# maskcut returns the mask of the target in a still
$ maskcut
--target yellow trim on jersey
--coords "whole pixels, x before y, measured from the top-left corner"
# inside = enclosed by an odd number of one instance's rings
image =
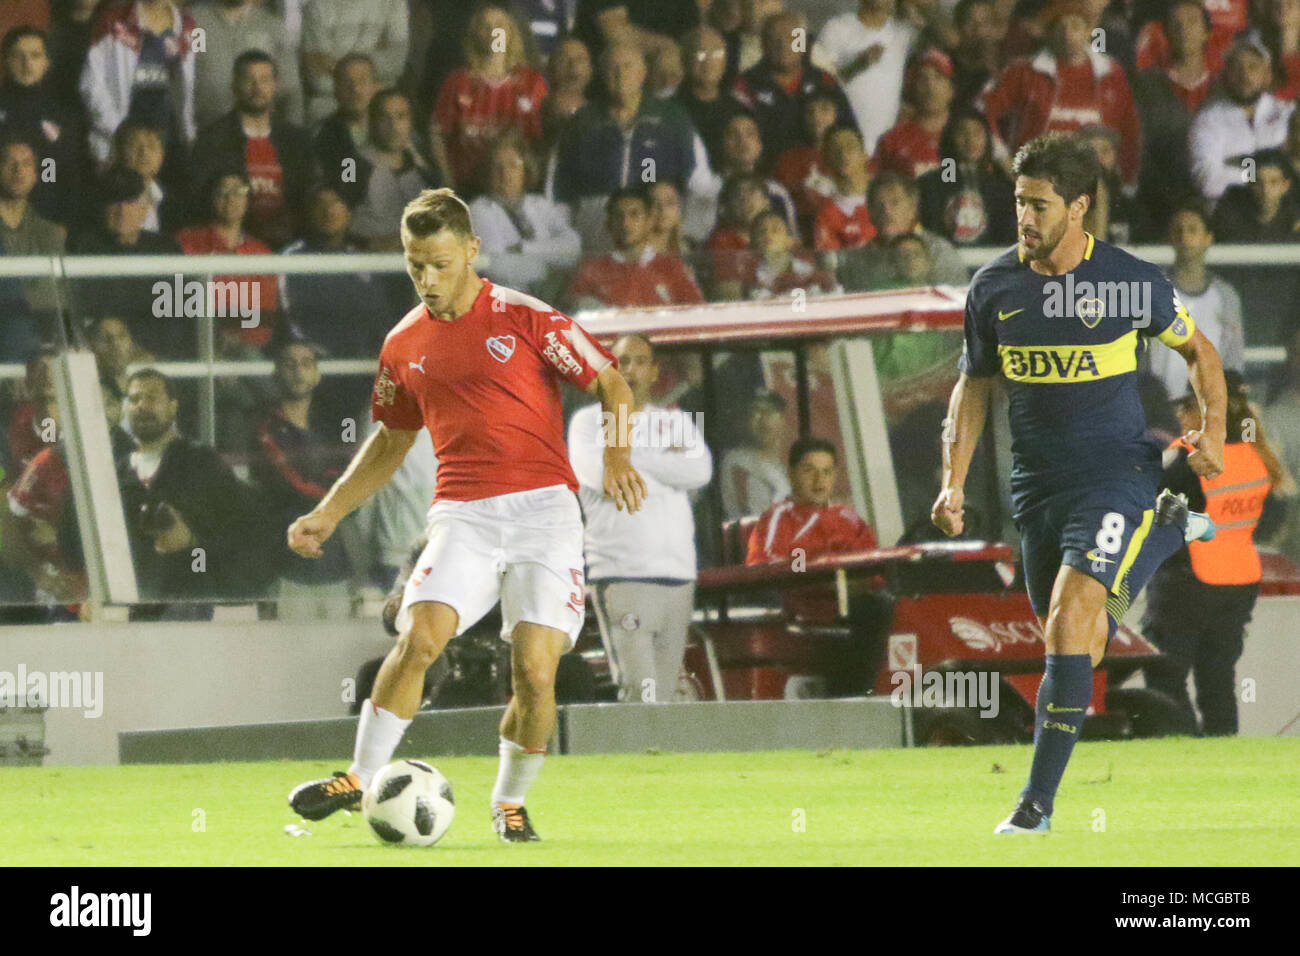
[[[1196,331],[1196,325],[1190,314],[1175,293],[1174,297],[1175,313],[1175,321],[1156,337],[1160,342],[1172,348],[1183,344],[1190,340]],[[1181,320],[1182,335],[1179,333],[1180,325]]]
[[[1117,572],[1111,588],[1112,592],[1119,594],[1121,585],[1126,583],[1127,574],[1139,554],[1152,526],[1154,515],[1154,509],[1148,509],[1143,512],[1143,520],[1137,531],[1133,534]]]
[[[1083,257],[1084,260],[1090,260],[1094,249],[1095,241],[1095,237],[1089,233],[1085,233],[1087,238],[1087,242]]]
[[[1071,383],[1092,381],[1136,371],[1137,365],[1137,330],[1131,330],[1112,342],[1099,345],[999,345],[998,350],[1003,374],[1010,381],[1041,383]]]

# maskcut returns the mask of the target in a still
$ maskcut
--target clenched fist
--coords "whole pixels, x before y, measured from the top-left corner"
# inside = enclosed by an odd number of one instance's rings
[[[324,542],[330,538],[338,524],[338,520],[317,512],[311,512],[295,520],[287,530],[287,541],[289,548],[302,557],[311,558],[320,558],[323,553],[322,549]]]

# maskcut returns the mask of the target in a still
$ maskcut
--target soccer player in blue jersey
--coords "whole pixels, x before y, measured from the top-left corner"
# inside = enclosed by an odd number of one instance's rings
[[[1199,475],[1211,478],[1223,470],[1226,388],[1219,356],[1158,268],[1086,233],[1082,222],[1093,201],[1099,170],[1089,146],[1070,136],[1050,134],[1027,143],[1014,158],[1018,244],[977,271],[965,299],[964,350],[943,433],[943,484],[932,510],[932,521],[950,536],[962,532],[965,479],[985,421],[995,376],[1001,374],[1008,394],[1013,462],[1011,488],[1029,597],[1044,633],[1047,666],[1037,697],[1033,760],[1028,782],[1014,810],[994,833],[1049,831],[1053,801],[1092,696],[1092,674],[1131,601],[1162,562],[1188,541],[1212,538],[1215,527],[1206,516],[1189,511],[1185,499],[1158,490],[1162,447],[1148,432],[1136,385],[1138,356],[1145,347],[1170,347],[1184,357],[1202,412],[1202,428],[1184,436],[1195,448],[1188,461]]]

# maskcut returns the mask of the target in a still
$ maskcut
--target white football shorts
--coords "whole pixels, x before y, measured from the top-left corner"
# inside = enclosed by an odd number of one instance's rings
[[[577,497],[565,485],[557,485],[470,501],[436,500],[428,514],[428,541],[407,583],[396,623],[400,632],[410,627],[410,605],[431,601],[445,603],[458,612],[457,637],[480,620],[500,601],[502,608],[502,639],[509,640],[515,625],[521,621],[551,627],[567,634],[571,650],[584,621],[583,528]]]

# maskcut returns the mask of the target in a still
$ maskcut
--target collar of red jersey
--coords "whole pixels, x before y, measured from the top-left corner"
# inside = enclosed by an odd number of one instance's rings
[[[646,266],[655,258],[656,253],[652,246],[647,245],[644,249],[637,264],[641,266]],[[629,264],[629,257],[623,251],[615,250],[611,254],[611,258],[616,262],[622,264]]]

